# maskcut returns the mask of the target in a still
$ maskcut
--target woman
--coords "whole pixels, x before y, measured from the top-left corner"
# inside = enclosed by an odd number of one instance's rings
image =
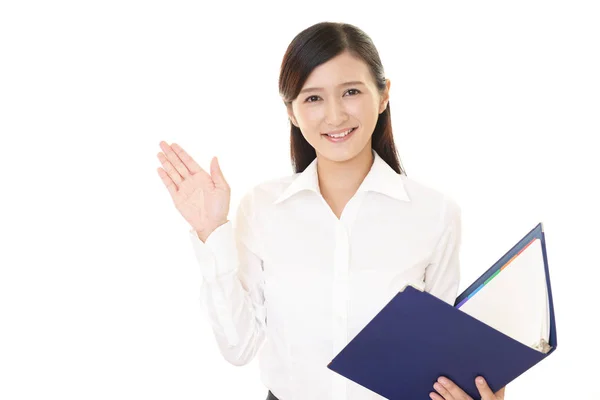
[[[453,305],[459,285],[460,207],[449,197],[408,178],[400,166],[392,134],[389,98],[390,81],[385,78],[379,55],[370,38],[357,27],[347,24],[324,22],[313,25],[296,36],[287,49],[281,67],[279,87],[291,124],[291,160],[296,173],[256,185],[242,198],[234,221],[228,221],[230,189],[215,156],[211,162],[209,175],[178,145],[161,142],[159,174],[179,211],[191,226],[190,235],[203,276],[202,303],[208,313],[220,352],[233,365],[246,365],[260,352],[261,379],[270,390],[267,399],[374,399],[382,397],[326,368],[328,363],[406,283],[420,285],[428,292]],[[467,394],[449,380],[432,387],[431,398],[449,400],[468,399]],[[504,398],[504,387],[494,395],[485,383],[478,389],[485,400]]]

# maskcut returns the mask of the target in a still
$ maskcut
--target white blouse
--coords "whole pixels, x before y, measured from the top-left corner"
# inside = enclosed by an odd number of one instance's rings
[[[450,304],[454,304],[459,284],[459,252],[461,240],[461,215],[459,205],[450,197],[395,172],[374,150],[374,163],[356,193],[349,201],[338,219],[320,193],[315,159],[303,172],[264,182],[255,186],[241,198],[234,220],[218,227],[203,243],[192,228],[188,232],[204,278],[201,287],[202,305],[208,316],[221,353],[232,365],[246,365],[258,354],[261,380],[280,400],[346,400],[384,399],[383,397],[328,369],[328,363],[391,299],[407,283],[412,283]]]

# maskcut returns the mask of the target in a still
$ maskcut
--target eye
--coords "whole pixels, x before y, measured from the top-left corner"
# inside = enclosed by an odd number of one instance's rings
[[[305,102],[310,103],[316,102],[314,101],[308,101],[311,99],[316,97],[318,98],[319,96],[314,95],[312,96],[308,96],[310,97],[306,98]],[[357,93],[355,94],[361,93],[358,89],[352,88],[350,89],[348,89],[347,93],[351,91],[355,91]]]

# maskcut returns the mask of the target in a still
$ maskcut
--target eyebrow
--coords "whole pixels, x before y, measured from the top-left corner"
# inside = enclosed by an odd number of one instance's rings
[[[361,81],[348,81],[350,82],[345,82],[338,85],[339,86],[354,85],[358,84],[363,85],[365,84]],[[299,94],[301,94],[305,92],[314,91],[319,91],[323,90],[323,88],[317,87],[313,87],[311,88],[306,88],[300,91]]]

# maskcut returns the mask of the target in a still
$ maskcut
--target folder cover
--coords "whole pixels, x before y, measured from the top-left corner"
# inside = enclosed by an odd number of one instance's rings
[[[435,382],[439,376],[446,376],[473,398],[481,397],[475,385],[475,377],[482,375],[494,393],[551,354],[557,347],[555,320],[543,226],[539,224],[456,298],[454,306],[412,285],[407,285],[390,300],[383,308],[328,364],[328,368],[386,398],[394,400],[427,400]]]

